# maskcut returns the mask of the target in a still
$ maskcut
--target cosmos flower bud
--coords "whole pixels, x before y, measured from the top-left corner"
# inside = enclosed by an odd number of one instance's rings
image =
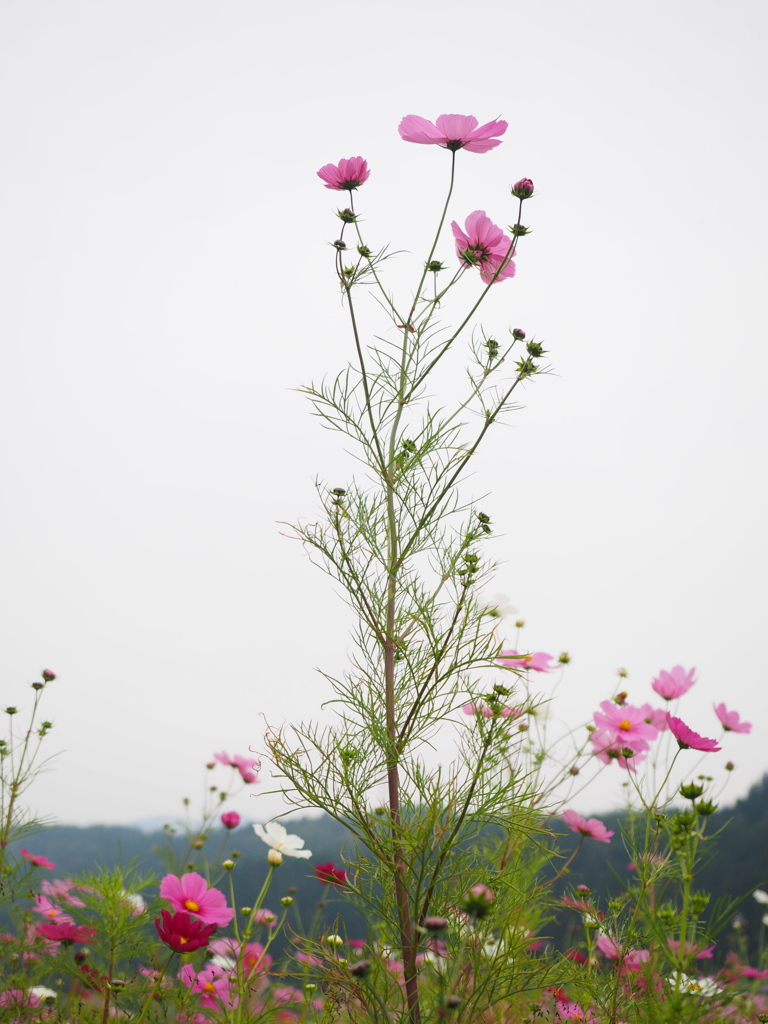
[[[276,867],[281,865],[283,860],[283,855],[279,850],[273,849],[268,850],[267,858],[268,862],[271,866]]]
[[[463,898],[461,904],[461,908],[472,917],[479,919],[487,915],[490,910],[494,898],[494,894],[488,887],[481,883],[479,883],[469,889]]]
[[[534,189],[534,185],[531,179],[527,178],[522,178],[515,183],[511,188],[512,195],[522,200],[529,198],[533,195]]]
[[[448,922],[446,918],[437,916],[428,916],[423,921],[423,926],[428,932],[437,933],[445,930],[448,926]]]

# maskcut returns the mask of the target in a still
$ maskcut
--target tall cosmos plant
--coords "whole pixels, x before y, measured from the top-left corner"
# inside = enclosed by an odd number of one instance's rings
[[[317,171],[326,188],[348,194],[348,206],[338,211],[342,229],[333,244],[334,275],[344,297],[352,345],[352,361],[331,381],[303,388],[324,425],[338,431],[366,470],[367,485],[319,486],[324,515],[320,522],[295,527],[296,533],[340,586],[356,615],[352,667],[342,677],[327,676],[338,718],[326,729],[310,723],[270,733],[270,752],[294,805],[321,808],[348,827],[360,844],[347,869],[347,889],[379,924],[381,942],[399,951],[404,971],[402,1014],[412,1024],[447,1008],[453,982],[445,978],[437,1005],[425,1006],[416,963],[428,935],[424,922],[453,912],[477,884],[494,890],[493,916],[515,961],[517,977],[543,969],[523,954],[530,916],[510,893],[527,891],[534,877],[523,877],[522,858],[512,855],[536,828],[535,798],[515,764],[522,737],[505,707],[520,672],[515,661],[497,662],[501,647],[478,589],[494,568],[481,551],[492,530],[491,517],[457,490],[468,464],[523,382],[539,373],[543,346],[515,327],[502,342],[484,332],[474,317],[491,289],[514,276],[524,202],[533,195],[533,183],[526,177],[512,185],[512,225],[505,231],[483,210],[468,211],[445,231],[456,175],[466,153],[487,153],[500,145],[508,123],[451,114],[431,122],[414,114],[403,117],[398,130],[403,141],[446,149],[447,195],[415,283],[405,302],[392,296],[386,285],[386,252],[368,246],[355,204],[355,192],[374,181],[365,158],[352,156]],[[458,729],[456,755],[449,765],[430,767],[425,753],[438,728],[449,721]],[[452,406],[431,398],[433,373],[446,363],[465,386],[463,400]],[[510,981],[475,964],[473,996],[487,1007]],[[448,294],[467,276],[468,307],[449,328],[440,322]],[[481,837],[495,825],[503,839],[493,855],[481,853]],[[455,713],[468,701],[491,709],[488,716],[461,717]],[[373,285],[378,303],[360,303],[360,284]],[[479,957],[477,944],[465,943],[464,961]],[[368,323],[381,310],[390,326]],[[526,861],[535,875],[535,855]]]

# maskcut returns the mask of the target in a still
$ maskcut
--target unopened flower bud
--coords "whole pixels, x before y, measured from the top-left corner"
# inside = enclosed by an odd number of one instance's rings
[[[612,699],[614,703],[621,707],[626,705],[628,695],[628,691],[621,691],[615,695]]]
[[[45,684],[42,682],[33,682],[31,685],[33,689],[38,690],[39,690],[43,689]]]
[[[562,652],[558,658],[558,662],[565,665],[571,663],[571,655],[567,652]],[[529,351],[531,347],[532,342],[528,347]]]
[[[728,761],[725,766],[725,770],[729,771],[733,771],[735,767],[734,763],[732,761]]]
[[[704,787],[694,783],[680,785],[679,792],[682,797],[693,801],[702,795],[704,791]]]
[[[350,974],[356,977],[364,978],[370,971],[371,967],[371,961],[363,959],[358,961],[350,967]]]
[[[617,673],[620,678],[627,678],[628,674],[627,670],[625,668],[622,668],[618,669]]]
[[[222,864],[222,868],[227,871],[231,871],[235,866],[235,862],[230,859],[226,859]]]
[[[10,706],[6,708],[5,707],[5,712],[9,715],[13,715],[17,713],[17,708],[14,706]]]
[[[281,905],[286,907],[291,906],[295,899],[291,896],[286,896],[282,897],[280,901]]]
[[[490,910],[491,905],[494,899],[494,894],[488,887],[480,883],[468,889],[461,902],[461,907],[466,913],[475,918],[483,918]]]
[[[462,1001],[460,997],[454,994],[450,994],[447,998],[446,1003],[446,1007],[449,1009],[457,1009],[461,1005]]]
[[[365,258],[370,258],[372,255],[372,250],[368,246],[362,245],[357,245],[357,252]]]
[[[273,849],[268,850],[267,858],[268,862],[271,866],[276,867],[281,865],[283,861],[283,855],[279,850]]]
[[[520,199],[526,199],[532,197],[534,190],[534,185],[531,179],[527,178],[522,178],[515,183],[511,188],[512,195]]]
[[[579,775],[580,771],[580,770],[578,766],[574,765],[569,770],[569,774],[573,776]]]
[[[55,673],[48,669],[44,669],[41,673],[42,677],[45,682],[49,682],[54,681],[56,677]]]
[[[524,340],[526,336],[526,332],[524,330],[515,328],[511,332],[514,339],[520,341]]]
[[[252,913],[254,908],[247,906],[240,908],[240,913],[243,915],[248,915]]]
[[[223,826],[228,829],[234,829],[241,823],[241,815],[236,811],[229,811],[221,814],[220,819]]]
[[[303,987],[305,992],[311,993],[317,990],[317,985],[313,983],[306,983]]]
[[[344,940],[340,935],[336,934],[330,934],[325,937],[325,943],[333,948],[338,948],[344,944]]]
[[[515,622],[515,627],[519,629],[524,627],[525,625],[525,620],[519,619]]]
[[[438,916],[428,916],[423,921],[423,927],[429,932],[436,933],[444,931],[448,926],[448,922],[446,918]]]
[[[84,950],[80,950],[74,953],[74,959],[77,964],[83,964],[86,960],[87,954]]]
[[[702,800],[695,804],[695,809],[699,816],[707,816],[711,815],[717,811],[718,807],[719,806],[708,800]]]
[[[437,273],[445,269],[445,265],[441,261],[433,260],[426,264],[426,270],[430,272]]]
[[[341,239],[338,239],[331,244],[338,250],[345,250],[347,247],[345,242]]]
[[[352,223],[357,220],[357,216],[351,209],[347,208],[346,209],[337,211],[337,215],[344,223]]]

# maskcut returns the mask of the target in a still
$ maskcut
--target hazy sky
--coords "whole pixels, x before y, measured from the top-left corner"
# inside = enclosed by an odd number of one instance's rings
[[[555,373],[526,386],[522,409],[492,436],[464,493],[481,495],[498,531],[492,552],[503,564],[488,594],[503,594],[526,620],[526,646],[573,656],[557,700],[562,718],[586,720],[626,666],[631,699],[646,700],[653,675],[674,665],[697,666],[700,681],[683,706],[685,720],[708,736],[718,734],[711,704],[722,700],[756,724],[752,736],[731,736],[706,768],[736,762],[726,800],[738,797],[766,771],[766,400],[766,7],[758,2],[567,0],[329,5],[222,0],[4,0],[0,7],[2,279],[0,703],[27,706],[40,667],[59,673],[45,697],[57,767],[31,791],[34,808],[69,823],[116,822],[176,813],[183,795],[197,800],[212,752],[262,750],[264,726],[316,714],[330,692],[315,668],[343,672],[350,649],[345,614],[329,583],[277,524],[317,515],[313,478],[344,485],[352,469],[342,445],[321,430],[296,388],[342,367],[351,351],[328,242],[338,235],[338,198],[315,177],[320,165],[361,153],[372,174],[357,200],[371,240],[404,251],[393,277],[408,293],[439,209],[450,157],[441,149],[404,144],[395,130],[403,114],[469,113],[511,122],[503,145],[485,156],[460,152],[454,218],[481,208],[502,225],[512,216],[508,185],[526,175],[537,184],[515,280],[497,286],[483,321],[492,332],[518,325],[545,342]],[[615,769],[578,807],[599,811],[621,800]],[[238,807],[263,820],[280,809],[279,798],[241,796]]]

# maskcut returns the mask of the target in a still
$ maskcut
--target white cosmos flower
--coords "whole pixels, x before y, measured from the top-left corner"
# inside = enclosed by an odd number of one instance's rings
[[[695,977],[689,976],[682,972],[675,972],[667,979],[675,991],[695,995],[710,997],[720,992],[720,988],[713,979],[704,977]]]
[[[54,1000],[57,996],[56,991],[44,986],[34,986],[28,990],[30,995],[35,996],[44,1002],[50,1000]]]
[[[768,892],[761,889],[757,889],[752,893],[753,897],[758,903],[763,905],[768,904]]]
[[[303,849],[305,841],[296,835],[288,834],[284,826],[276,822],[269,822],[265,827],[258,823],[253,825],[255,833],[273,850],[282,855],[303,859],[309,859],[312,855],[311,851]]]

